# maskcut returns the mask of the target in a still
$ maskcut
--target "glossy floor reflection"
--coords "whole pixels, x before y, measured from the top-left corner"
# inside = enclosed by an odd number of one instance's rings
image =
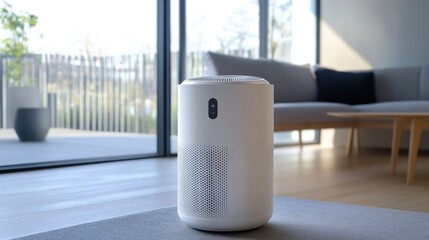
[[[105,160],[117,159],[126,156],[142,156],[156,153],[157,139],[155,135],[105,132],[87,131],[55,128],[50,130],[44,142],[20,142],[13,129],[0,129],[0,170],[5,170],[15,168],[21,168],[31,166],[48,166],[59,162],[66,163],[71,163],[80,161]]]

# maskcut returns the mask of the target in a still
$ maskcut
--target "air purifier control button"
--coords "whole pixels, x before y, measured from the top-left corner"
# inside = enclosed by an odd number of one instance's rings
[[[211,98],[210,100],[209,98],[208,105],[208,115],[210,119],[216,119],[218,115],[218,103],[216,99],[215,98]]]

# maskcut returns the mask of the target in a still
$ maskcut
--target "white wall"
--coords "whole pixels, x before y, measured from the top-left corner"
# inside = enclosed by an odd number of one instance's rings
[[[424,64],[429,64],[429,0],[321,0],[321,18],[320,59],[321,64],[339,70],[347,70],[407,66],[412,66]]]
[[[320,63],[325,66],[340,70],[351,70],[408,66],[416,66],[429,63],[429,0],[320,0],[321,8]],[[366,134],[369,130],[362,130],[361,138],[363,147],[390,147],[392,134],[391,130],[377,131],[377,134]],[[336,130],[333,141],[336,146],[345,146],[347,131]],[[429,149],[429,133],[425,133],[421,142],[421,149]],[[402,147],[407,148],[409,135],[405,134],[402,140]]]

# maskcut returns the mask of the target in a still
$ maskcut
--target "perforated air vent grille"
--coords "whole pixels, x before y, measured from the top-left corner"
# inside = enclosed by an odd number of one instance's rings
[[[215,145],[194,145],[190,144],[183,147],[183,187],[182,196],[184,210],[189,215],[194,217],[209,218],[221,218],[227,215],[228,185],[228,157],[229,152],[228,147]]]
[[[212,81],[229,82],[239,82],[246,81],[250,80],[246,78],[233,75],[226,75],[222,76],[216,76],[211,79]]]
[[[220,84],[224,83],[241,84],[269,84],[267,81],[262,78],[258,77],[251,76],[235,75],[216,75],[218,76],[213,76],[194,78],[185,80],[182,84],[182,85],[195,84]]]

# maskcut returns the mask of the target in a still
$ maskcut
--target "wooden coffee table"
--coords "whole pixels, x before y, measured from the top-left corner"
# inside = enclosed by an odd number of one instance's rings
[[[396,164],[398,156],[400,142],[404,128],[409,125],[411,129],[409,148],[407,179],[407,184],[412,184],[413,180],[415,166],[422,132],[426,129],[429,129],[429,113],[421,113],[389,112],[332,112],[327,115],[346,118],[375,119],[382,119],[393,120],[393,134],[391,154],[391,168],[393,175],[396,171]],[[356,122],[355,128],[365,126],[365,123],[361,126],[359,122]]]

